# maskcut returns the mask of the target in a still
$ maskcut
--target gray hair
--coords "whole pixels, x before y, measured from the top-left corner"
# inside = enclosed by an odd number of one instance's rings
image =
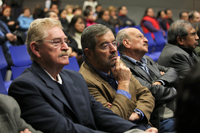
[[[188,33],[187,28],[188,27],[192,27],[191,23],[187,21],[183,20],[178,20],[176,21],[170,25],[170,27],[168,31],[168,43],[173,44],[177,44],[177,37],[180,36],[184,38],[185,38]]]
[[[36,58],[35,54],[34,54],[30,48],[30,44],[33,42],[37,42],[39,44],[37,45],[42,45],[42,40],[46,38],[47,37],[48,37],[47,29],[49,29],[56,26],[62,29],[62,26],[59,20],[54,20],[50,18],[44,18],[42,19],[37,19],[35,20],[31,23],[27,33],[26,43],[27,45],[27,50],[30,56],[32,61],[34,61]]]
[[[94,50],[97,43],[98,43],[98,39],[97,41],[96,37],[101,36],[108,32],[109,31],[111,31],[110,28],[107,27],[101,24],[95,24],[97,25],[92,25],[84,29],[84,30],[81,37],[81,42],[82,48],[84,55],[85,60],[86,60],[86,56],[84,50],[86,48]]]
[[[123,44],[123,40],[126,39],[130,40],[129,34],[128,34],[126,30],[127,28],[120,30],[117,35],[116,37],[116,41],[118,45],[118,51],[121,53],[124,51],[125,47]]]

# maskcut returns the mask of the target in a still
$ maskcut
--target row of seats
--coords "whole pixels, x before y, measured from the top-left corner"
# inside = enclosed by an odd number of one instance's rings
[[[13,80],[19,76],[25,69],[31,66],[32,62],[29,55],[27,51],[26,45],[22,45],[18,46],[10,46],[9,48],[10,52],[13,62],[14,66],[11,66],[12,75],[11,76],[11,80],[9,81],[4,81],[7,70],[8,65],[4,56],[1,46],[0,47],[0,88],[0,93],[6,94],[5,93],[5,92],[7,93],[9,86],[12,81]],[[77,62],[76,57],[73,57],[69,58],[69,64],[63,67],[65,68],[62,69],[68,69],[72,70],[79,71],[79,66]]]

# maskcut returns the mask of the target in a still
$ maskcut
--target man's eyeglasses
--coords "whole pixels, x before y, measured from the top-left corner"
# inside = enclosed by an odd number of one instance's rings
[[[114,41],[115,42],[105,43],[103,44],[101,48],[102,49],[104,50],[109,49],[112,47],[116,47],[115,48],[117,47],[117,43]]]
[[[70,42],[68,38],[66,38],[63,40],[60,38],[56,38],[52,40],[44,40],[42,41],[51,42],[55,48],[62,47],[60,46],[64,43],[68,44]]]
[[[186,35],[196,36],[197,34],[197,32],[192,32],[194,33],[190,33],[183,35],[179,35],[182,36],[188,36]]]

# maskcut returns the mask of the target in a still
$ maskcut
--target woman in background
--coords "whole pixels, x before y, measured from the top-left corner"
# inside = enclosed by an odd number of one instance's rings
[[[11,7],[9,6],[5,6],[2,11],[0,15],[0,20],[1,20],[5,23],[6,23],[11,32],[13,32],[17,29],[19,28],[19,22],[14,20],[11,16]]]
[[[165,31],[167,31],[169,28],[169,24],[165,18],[166,18],[166,14],[165,14],[164,10],[160,10],[162,11],[159,11],[157,15],[157,19],[159,23],[161,28]]]
[[[80,65],[81,65],[83,61],[82,57],[83,51],[82,52],[81,37],[82,33],[85,28],[85,24],[86,20],[85,20],[84,16],[80,15],[75,15],[72,19],[70,24],[69,25],[68,29],[68,33],[76,42],[78,44],[76,53],[72,52],[72,55],[77,55],[77,60],[79,64]]]

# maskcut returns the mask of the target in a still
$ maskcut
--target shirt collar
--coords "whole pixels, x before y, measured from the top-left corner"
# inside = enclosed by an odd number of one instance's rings
[[[135,64],[138,65],[137,62],[140,62],[145,68],[147,64],[147,59],[143,56],[140,61],[138,61],[126,55],[123,54],[121,55],[125,57]]]
[[[62,84],[62,80],[59,74],[57,76],[57,80],[59,81],[57,81],[44,69],[43,69],[50,77],[51,79],[61,84]]]
[[[97,69],[90,64],[86,61],[84,62],[89,66],[95,71],[105,80],[109,79],[108,78],[107,76],[109,75],[109,74],[108,74]],[[112,72],[110,72],[110,74],[111,77],[114,78],[112,74]]]

